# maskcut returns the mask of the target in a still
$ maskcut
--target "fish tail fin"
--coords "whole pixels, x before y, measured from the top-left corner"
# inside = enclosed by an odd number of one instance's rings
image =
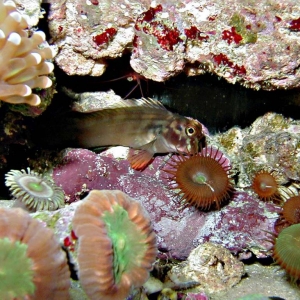
[[[138,150],[130,149],[129,152],[128,156],[128,160],[132,168],[136,170],[144,170],[153,160],[153,153],[150,152],[146,150]]]

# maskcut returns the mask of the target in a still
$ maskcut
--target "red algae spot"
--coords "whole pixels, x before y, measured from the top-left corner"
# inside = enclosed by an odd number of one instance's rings
[[[150,9],[142,14],[139,19],[139,21],[144,22],[142,21],[148,22],[152,21],[154,19],[157,12],[161,12],[162,11],[162,7],[163,6],[159,5],[154,8],[150,7]]]
[[[72,244],[71,240],[69,236],[65,237],[65,238],[63,242],[65,247],[68,247],[72,245]]]
[[[162,11],[162,7],[163,6],[159,5],[154,8],[151,8],[147,11],[143,13],[138,17],[134,28],[138,31],[142,31],[145,33],[156,37],[157,41],[164,50],[171,51],[173,50],[173,46],[177,44],[182,41],[180,34],[179,30],[175,27],[172,28],[163,23],[161,20],[155,20],[157,13]]]
[[[282,21],[281,17],[277,16],[275,16],[276,23],[277,22],[281,22]]]
[[[246,74],[246,70],[244,66],[239,66],[235,64],[231,61],[228,58],[225,54],[219,53],[221,54],[215,55],[213,55],[213,58],[215,62],[219,65],[223,64],[222,65],[230,67],[233,71],[233,74],[236,75],[244,75]]]
[[[98,5],[99,3],[99,1],[97,0],[91,0],[91,3],[94,5]]]
[[[72,239],[73,240],[77,240],[78,239],[74,231],[72,230],[71,229],[71,234],[70,235]]]
[[[137,43],[138,39],[137,35],[135,35],[133,41],[132,40],[133,50],[132,49],[133,53],[136,53],[137,49],[136,49],[138,45],[138,41]]]
[[[63,26],[59,25],[61,26],[58,26],[58,32],[61,33],[63,29]]]
[[[295,20],[290,21],[289,25],[289,29],[293,31],[300,31],[300,17],[297,19],[293,19]]]
[[[73,230],[72,230],[69,236],[65,237],[63,241],[63,245],[67,248],[68,248],[69,251],[73,252],[75,249],[75,247],[77,239],[78,239]]]
[[[201,40],[206,40],[210,37],[208,35],[204,35],[197,27],[193,26],[192,26],[188,29],[184,29],[184,32],[187,37],[187,38],[197,40],[203,41]]]
[[[163,30],[154,31],[153,34],[156,38],[157,38],[158,42],[164,50],[172,51],[173,50],[173,46],[182,41],[179,37],[180,33],[179,32],[175,27],[175,29],[171,29],[164,25],[162,25]]]
[[[78,27],[79,28],[74,29],[74,33],[76,34],[80,34],[82,32],[82,28]]]
[[[215,20],[217,16],[213,15],[209,17],[208,20],[210,21],[214,21]]]
[[[235,27],[232,27],[231,30],[224,30],[222,33],[222,39],[227,41],[228,44],[231,44],[232,42],[236,42],[234,43],[239,44],[243,39],[243,37],[239,34],[236,31]]]
[[[117,31],[115,28],[108,28],[102,33],[98,35],[94,36],[93,37],[93,41],[99,46],[103,44],[106,44],[116,35]]]

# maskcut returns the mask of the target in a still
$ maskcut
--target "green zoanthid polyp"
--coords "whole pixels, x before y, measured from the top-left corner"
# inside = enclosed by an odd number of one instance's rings
[[[28,187],[31,191],[36,192],[42,192],[44,189],[44,187],[41,181],[39,182],[30,182],[28,183]],[[51,196],[53,194],[52,192]]]
[[[51,177],[40,174],[34,171],[27,167],[27,172],[24,170],[12,170],[8,172],[5,176],[6,181],[5,182],[6,186],[8,186],[11,193],[14,198],[24,203],[26,207],[32,210],[54,210],[60,208],[64,206],[64,193],[62,189],[55,184]]]

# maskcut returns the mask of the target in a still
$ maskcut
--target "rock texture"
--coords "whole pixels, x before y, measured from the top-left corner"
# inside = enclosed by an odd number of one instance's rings
[[[54,42],[60,49],[55,61],[68,74],[100,76],[104,71],[109,59],[119,57],[129,51],[131,55],[130,63],[133,69],[144,77],[157,81],[164,81],[184,70],[189,75],[197,75],[209,72],[225,78],[230,83],[238,82],[250,88],[271,90],[282,88],[291,88],[300,86],[299,58],[300,44],[300,10],[297,0],[281,1],[277,0],[267,1],[237,1],[233,0],[225,1],[168,1],[152,2],[146,0],[142,1],[54,0],[51,4],[49,19],[50,31]]]

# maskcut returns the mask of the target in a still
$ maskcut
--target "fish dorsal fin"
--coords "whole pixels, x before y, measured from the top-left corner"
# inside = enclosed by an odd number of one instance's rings
[[[91,120],[95,118],[95,117],[100,118],[104,118],[110,115],[116,115],[122,111],[122,110],[127,109],[130,111],[130,108],[135,109],[133,108],[140,110],[140,112],[148,112],[149,109],[152,109],[163,112],[167,114],[171,114],[163,105],[162,103],[157,100],[151,99],[152,98],[145,99],[147,98],[143,98],[139,99],[134,99],[122,100],[118,101],[111,105],[101,109],[97,110],[82,112],[79,113],[82,115],[77,117],[80,125],[81,121],[79,120],[84,116],[85,119],[89,119]]]
[[[166,110],[162,103],[157,100],[155,100],[151,98],[143,98],[139,99],[131,99],[123,100],[123,99],[117,102],[112,105],[107,107],[107,109],[125,108],[132,107],[145,107],[150,108],[161,109]]]

